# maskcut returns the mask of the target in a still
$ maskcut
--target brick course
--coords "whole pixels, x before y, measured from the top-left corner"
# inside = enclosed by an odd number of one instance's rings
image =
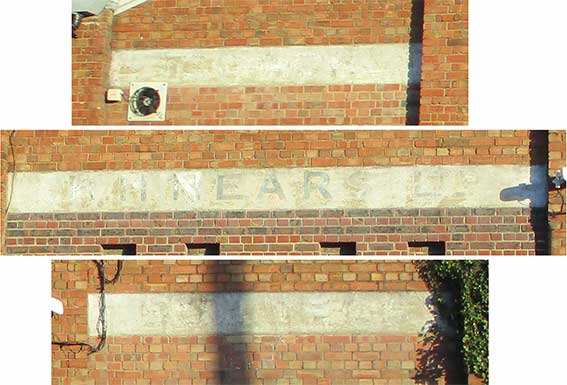
[[[356,242],[356,252],[360,255],[408,255],[410,250],[408,242],[421,241],[445,241],[447,255],[533,255],[536,250],[529,209],[515,208],[493,209],[334,210],[266,211],[146,212],[116,213],[12,214],[8,217],[7,252],[17,254],[79,254],[94,255],[102,253],[101,244],[136,244],[137,255],[183,255],[188,253],[186,243],[220,243],[220,253],[230,255],[317,255],[329,253],[320,247],[320,242]]]
[[[345,125],[349,124],[364,125],[404,125],[406,118],[406,86],[398,84],[361,84],[347,85],[258,87],[234,87],[168,88],[167,122],[154,122],[150,125],[247,125]],[[122,103],[107,106],[108,117],[106,124],[113,125],[126,125],[128,112]],[[147,125],[148,123],[127,122],[131,125]]]
[[[424,291],[428,289],[420,278],[413,263],[405,260],[375,261],[353,260],[313,261],[291,260],[242,260],[238,261],[192,260],[126,260],[118,283],[107,287],[107,293],[129,292],[133,293],[152,292],[160,293],[179,292],[270,291],[268,292],[306,291]],[[69,285],[76,281],[88,281],[89,292],[95,292],[98,282],[95,266],[89,261],[56,261],[54,265],[54,281],[55,289],[72,289]],[[115,264],[107,263],[108,275],[114,275]],[[364,287],[361,282],[375,282],[375,286]],[[54,295],[65,295],[63,291],[55,290]],[[327,281],[320,282],[321,275],[326,275]]]
[[[238,131],[170,130],[61,130],[31,131],[19,130],[16,139],[16,170],[21,171],[119,170],[139,169],[260,167],[335,166],[379,166],[468,164],[472,165],[493,164],[530,164],[530,130],[421,130],[283,131],[260,130]]]
[[[306,0],[299,2],[283,0],[269,1],[238,1],[225,0],[216,2],[204,1],[189,1],[172,3],[163,1],[155,1],[144,4],[116,17],[113,27],[112,49],[195,48],[232,46],[260,46],[401,43],[409,42],[410,17],[412,2],[407,0],[393,2],[388,0],[338,1],[331,2],[316,0]]]

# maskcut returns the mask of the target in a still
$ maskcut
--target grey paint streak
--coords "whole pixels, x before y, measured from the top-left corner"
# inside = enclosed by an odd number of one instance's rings
[[[474,207],[544,207],[547,201],[546,167],[542,166],[499,165],[495,166],[436,166],[301,168],[181,170],[128,171],[34,172],[16,174],[13,196],[10,213],[43,212],[98,212],[216,210],[338,209]]]
[[[407,84],[410,44],[370,44],[364,45],[258,47],[235,47],[180,49],[122,50],[113,51],[110,72],[110,86],[126,88],[131,82],[150,81],[166,82],[173,87],[207,86],[211,87],[234,86],[263,86],[390,83],[395,84]],[[420,68],[410,68],[409,73],[414,79]],[[411,44],[420,48],[421,44]]]
[[[239,334],[363,334],[367,333],[416,334],[433,318],[427,304],[428,292],[283,292],[279,293],[249,292],[245,293],[171,293],[149,294],[107,294],[106,301],[108,334],[113,336],[128,335],[197,335],[220,334],[226,335]],[[88,323],[89,335],[96,335],[96,321],[98,314],[98,294],[88,294]]]

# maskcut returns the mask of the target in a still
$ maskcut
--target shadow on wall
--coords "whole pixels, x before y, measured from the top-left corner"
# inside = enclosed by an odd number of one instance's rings
[[[454,324],[455,320],[445,320],[441,314],[454,314],[447,309],[454,309],[456,305],[454,298],[448,295],[448,290],[440,287],[434,282],[429,282],[427,276],[422,267],[418,266],[419,275],[426,283],[431,294],[427,299],[427,306],[433,316],[433,320],[428,321],[423,327],[419,335],[418,346],[416,353],[416,371],[412,379],[419,385],[436,385],[440,384],[451,385],[460,385],[468,383],[468,379],[458,335],[449,325]],[[447,308],[442,312],[437,307],[440,302],[446,304]]]
[[[244,324],[245,320],[243,306],[244,296],[240,293],[246,289],[244,282],[230,282],[230,292],[223,292],[223,284],[220,279],[220,275],[227,269],[243,265],[245,261],[214,260],[212,264],[205,265],[216,275],[215,280],[217,286],[213,294],[214,302],[214,319],[217,335],[208,337],[217,347],[217,361],[215,367],[216,379],[220,385],[248,385],[253,376],[252,359],[248,348],[249,336],[244,335],[245,331]],[[232,274],[229,276],[238,276],[238,274]]]
[[[410,26],[410,41],[409,50],[408,73],[407,95],[406,104],[406,125],[419,125],[420,93],[422,51],[423,33],[424,11],[424,0],[412,0],[412,4]]]
[[[542,130],[531,130],[529,136],[530,178],[530,184],[522,184],[504,189],[500,193],[500,200],[505,201],[517,201],[530,200],[530,224],[534,233],[535,251],[535,255],[546,255],[550,254],[550,232],[547,213],[547,193],[551,178],[548,175],[548,131]],[[545,190],[545,194],[541,194],[541,190]]]
[[[535,251],[536,255],[549,255],[551,252],[550,231],[548,219],[547,196],[548,187],[551,178],[548,177],[549,146],[549,134],[547,130],[530,130],[530,141],[529,148],[531,172],[530,177],[530,183],[535,183],[540,178],[544,178],[545,182],[545,201],[541,207],[530,206],[530,223],[534,232],[535,240]]]
[[[429,385],[447,384],[448,385],[467,384],[468,381],[466,372],[463,367],[462,363],[463,359],[457,347],[456,336],[449,328],[446,322],[440,315],[433,304],[433,296],[438,294],[433,294],[428,299],[427,305],[434,317],[433,321],[428,321],[424,326],[421,332],[416,353],[416,372],[413,378],[418,384]]]

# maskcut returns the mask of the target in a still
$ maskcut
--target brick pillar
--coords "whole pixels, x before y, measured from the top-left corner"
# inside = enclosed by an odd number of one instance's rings
[[[565,190],[565,185],[560,189],[550,189],[548,200],[548,215],[551,234],[551,255],[566,255],[566,217],[565,212],[566,208],[564,203],[566,198]],[[549,130],[549,175],[553,177],[556,171],[566,166],[566,130]]]
[[[107,9],[101,15],[84,18],[78,29],[76,38],[72,39],[72,83],[73,88],[72,101],[72,125],[101,125],[106,123],[106,109],[104,93],[107,86],[111,55],[111,39],[113,12]]]
[[[6,218],[5,214],[7,198],[7,178],[9,169],[9,165],[11,157],[9,142],[9,137],[12,130],[1,130],[1,143],[0,150],[1,148],[0,167],[0,242],[0,255],[4,253],[4,248],[6,224]]]
[[[433,0],[425,1],[424,12],[422,69],[420,103],[420,125],[454,125],[467,124],[468,120],[468,0]]]

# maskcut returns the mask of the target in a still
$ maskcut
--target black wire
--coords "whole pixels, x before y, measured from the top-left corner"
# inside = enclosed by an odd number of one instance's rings
[[[104,347],[106,340],[106,324],[105,313],[106,309],[105,294],[105,286],[108,280],[106,278],[104,270],[104,260],[99,261],[95,261],[96,265],[97,265],[98,275],[100,285],[99,290],[100,294],[99,299],[99,315],[96,326],[97,332],[99,336],[99,341],[97,345],[94,349],[94,351],[98,352]]]
[[[117,280],[120,275],[123,265],[123,260],[118,260],[117,263],[117,270],[114,277],[110,280],[107,280],[105,277],[105,283],[110,284],[114,284]],[[103,262],[105,261],[100,261]]]
[[[557,216],[558,215],[564,215],[566,214],[564,210],[565,204],[565,200],[559,189],[557,189],[555,190],[561,199],[561,203],[560,210],[557,212],[551,211],[550,216],[553,217]]]
[[[94,346],[88,343],[75,341],[52,341],[52,344],[62,347],[69,346],[80,346],[79,352],[85,348],[89,349],[88,355],[101,351],[104,347],[106,343],[107,333],[105,312],[106,314],[105,284],[112,284],[116,283],[120,275],[123,265],[123,261],[118,259],[116,273],[112,279],[107,279],[105,273],[105,265],[104,260],[99,260],[101,261],[93,260],[97,268],[99,283],[99,314],[96,327],[99,341],[96,346]]]
[[[6,223],[9,209],[11,204],[14,191],[14,186],[17,172],[16,169],[15,146],[14,139],[16,135],[16,130],[12,130],[9,136],[9,144],[12,157],[12,178],[10,184],[10,193],[7,199],[7,203],[3,209],[3,217],[2,221],[0,225],[0,239],[3,243],[7,229]]]
[[[10,193],[5,209],[4,207],[5,212],[4,215],[6,217],[11,204],[13,195],[15,179],[16,179],[16,169],[15,146],[14,139],[16,134],[16,130],[12,130],[9,136],[9,144],[12,157],[12,177],[10,185]]]
[[[79,346],[79,352],[81,352],[85,347],[88,348],[89,352],[88,354],[94,353],[94,347],[91,345],[87,343],[74,341],[52,341],[52,345],[56,345],[61,347],[70,346]]]

